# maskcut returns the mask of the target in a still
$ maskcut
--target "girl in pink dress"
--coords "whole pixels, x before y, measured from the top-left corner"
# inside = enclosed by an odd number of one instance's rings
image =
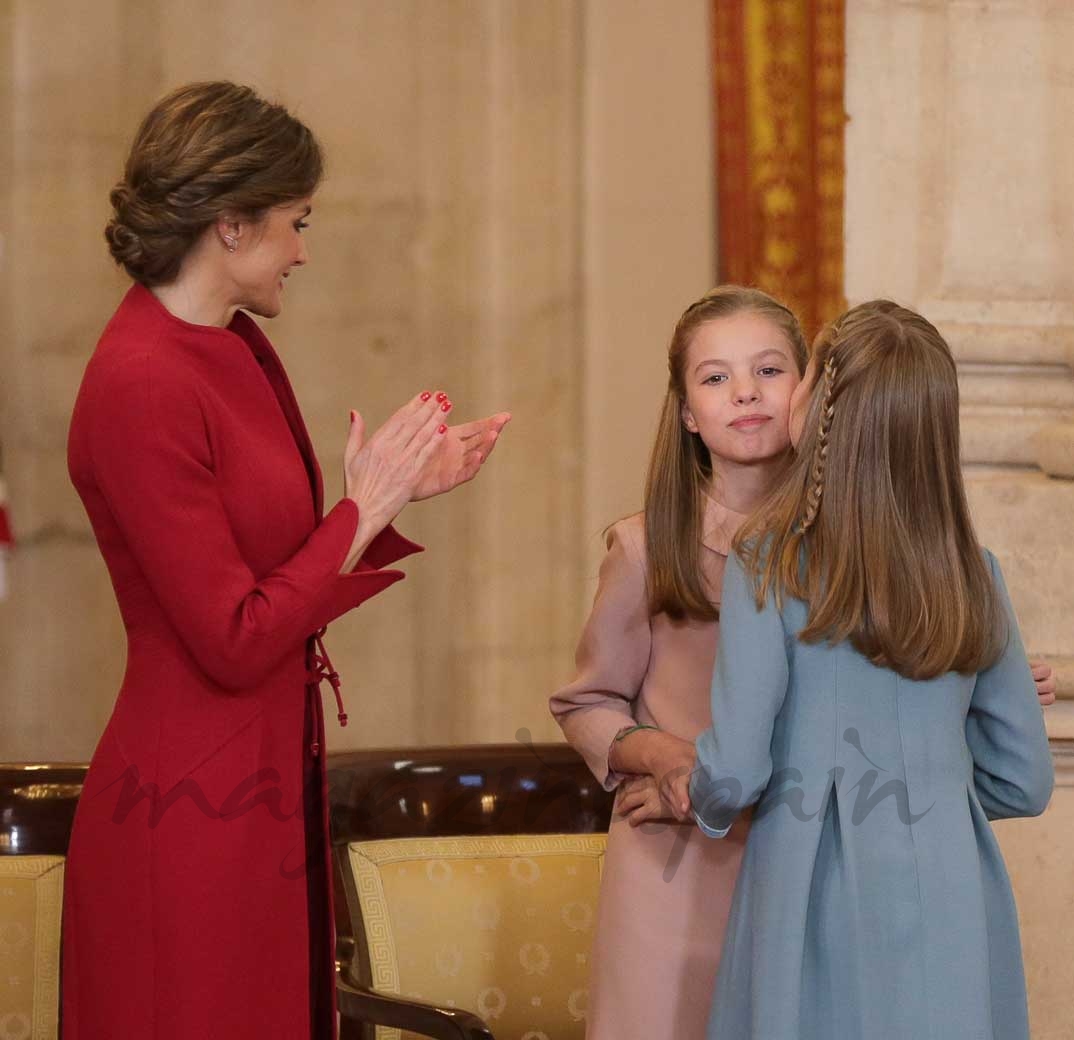
[[[724,932],[749,821],[742,818],[724,841],[712,842],[698,831],[687,809],[686,783],[694,760],[694,739],[711,724],[710,689],[718,637],[719,603],[725,562],[737,527],[768,492],[790,458],[789,400],[806,366],[807,347],[793,312],[759,290],[721,285],[690,306],[677,323],[669,348],[669,383],[650,463],[643,511],[611,526],[595,599],[577,649],[575,678],[551,698],[551,711],[601,783],[618,794],[609,834],[591,969],[587,1040],[704,1040]],[[1043,703],[1054,699],[1054,681],[1047,667],[1033,669]]]
[[[724,842],[711,842],[678,809],[671,790],[693,761],[693,739],[710,724],[709,694],[718,636],[718,608],[724,567],[735,530],[780,474],[789,456],[788,407],[807,361],[806,342],[793,312],[759,290],[722,285],[689,306],[675,327],[668,353],[669,382],[647,479],[644,511],[611,526],[594,604],[577,649],[577,676],[551,698],[551,709],[566,734],[607,789],[619,788],[608,843],[591,971],[587,1039],[616,1040],[704,1037],[723,932],[748,826],[743,820]]]

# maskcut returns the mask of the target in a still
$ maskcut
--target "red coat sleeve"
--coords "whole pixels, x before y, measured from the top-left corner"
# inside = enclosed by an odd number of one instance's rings
[[[149,358],[140,358],[110,373],[99,394],[86,431],[94,478],[120,532],[155,597],[190,654],[209,678],[225,689],[240,690],[257,685],[288,654],[322,626],[404,577],[401,571],[379,569],[386,564],[421,549],[389,528],[377,536],[352,572],[340,574],[358,524],[358,506],[348,498],[336,503],[296,554],[258,580],[242,558],[220,496],[201,401],[190,380],[163,375]]]

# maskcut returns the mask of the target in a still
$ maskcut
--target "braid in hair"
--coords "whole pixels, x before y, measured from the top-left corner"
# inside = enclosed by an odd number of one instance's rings
[[[806,498],[805,514],[800,522],[799,533],[803,534],[810,530],[816,520],[824,489],[829,434],[834,413],[834,394],[838,368],[833,354],[829,354],[824,366],[824,374],[825,386],[811,473],[812,483]]]

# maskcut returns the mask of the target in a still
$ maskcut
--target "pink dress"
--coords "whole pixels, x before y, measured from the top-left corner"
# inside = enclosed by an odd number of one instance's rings
[[[724,841],[710,840],[693,825],[659,821],[636,829],[614,814],[609,835],[591,969],[587,1040],[704,1040],[724,933],[748,825],[741,819]],[[666,615],[648,616],[643,516],[638,513],[614,525],[608,535],[608,552],[600,571],[599,586],[577,650],[577,676],[551,698],[550,707],[570,743],[579,750],[604,788],[614,790],[622,777],[609,772],[608,753],[614,737],[622,727],[644,722],[691,741],[711,725],[710,689],[718,635],[718,622],[672,622]],[[732,537],[745,516],[707,498],[701,563],[711,598],[717,603]]]

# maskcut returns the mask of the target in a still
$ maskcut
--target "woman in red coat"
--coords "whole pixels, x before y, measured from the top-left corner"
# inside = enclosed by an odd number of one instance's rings
[[[449,490],[476,475],[509,415],[448,428],[446,394],[421,393],[365,442],[361,418],[354,412],[344,457],[345,496],[324,515],[321,474],[280,358],[246,311],[268,318],[279,314],[285,278],[307,260],[302,234],[322,169],[320,149],[310,131],[283,109],[232,83],[182,87],[155,106],[136,136],[106,234],[113,255],[135,279],[87,365],[72,419],[68,465],[110,572],[128,638],[127,669],[115,708],[94,756],[74,825],[65,893],[63,1033],[68,1040],[323,1039],[335,1034],[332,928],[320,678],[336,679],[319,640],[326,624],[404,577],[390,565],[420,549],[389,526],[406,503]]]

